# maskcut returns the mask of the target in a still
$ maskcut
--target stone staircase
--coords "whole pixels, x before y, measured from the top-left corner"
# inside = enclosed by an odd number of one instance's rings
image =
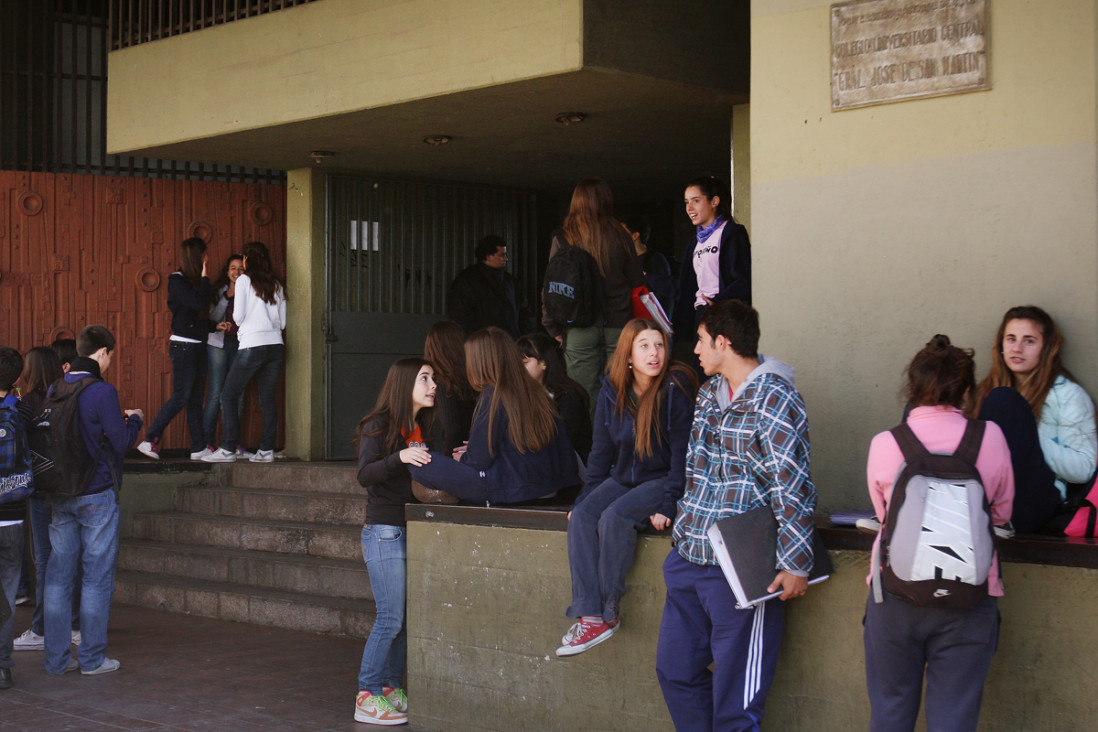
[[[375,610],[361,550],[360,535],[365,508],[365,493],[355,480],[351,464],[297,463],[256,464],[241,461],[211,474],[211,481],[175,487],[174,510],[133,514],[133,536],[120,542],[115,598],[117,602],[224,619],[300,630],[365,638],[373,622]]]

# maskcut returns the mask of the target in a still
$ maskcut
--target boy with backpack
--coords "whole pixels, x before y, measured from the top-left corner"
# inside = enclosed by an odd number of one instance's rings
[[[111,364],[116,343],[112,334],[102,325],[86,326],[77,337],[77,358],[72,362],[70,371],[52,389],[43,410],[53,408],[50,418],[35,417],[36,436],[52,422],[65,422],[65,411],[72,409],[72,399],[56,401],[56,397],[70,394],[74,399],[82,446],[93,459],[93,465],[85,474],[74,478],[69,468],[50,488],[62,485],[69,492],[50,495],[53,513],[50,528],[51,551],[45,578],[45,669],[54,676],[80,668],[83,675],[96,675],[118,670],[119,661],[106,657],[108,619],[113,592],[120,519],[118,496],[124,456],[136,442],[143,423],[143,411],[136,409],[121,411],[116,388],[101,379]],[[78,565],[84,568],[80,614],[82,640],[75,659],[70,652],[73,578]],[[64,455],[46,455],[58,464],[67,462]],[[36,482],[43,475],[37,471]]]
[[[0,691],[12,687],[13,645],[14,606],[21,572],[24,543],[23,522],[27,509],[26,497],[32,489],[32,482],[24,419],[17,409],[17,401],[14,393],[15,383],[23,370],[23,359],[14,348],[0,346],[0,590],[4,594],[0,606],[7,605],[9,613],[0,623]]]

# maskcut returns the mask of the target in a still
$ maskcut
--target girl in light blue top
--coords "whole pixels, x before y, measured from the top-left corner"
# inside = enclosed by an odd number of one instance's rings
[[[1094,403],[1061,362],[1064,339],[1052,318],[1040,307],[1030,305],[1011,308],[1003,317],[992,350],[992,367],[976,390],[974,406],[980,418],[995,421],[1003,430],[1011,450],[1016,482],[1016,492],[1012,522],[1019,532],[1035,531],[1045,526],[1066,498],[1068,484],[1090,482],[1094,478],[1098,456]]]

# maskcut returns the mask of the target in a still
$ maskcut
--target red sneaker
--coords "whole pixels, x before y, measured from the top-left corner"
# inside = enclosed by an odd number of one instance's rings
[[[563,645],[556,650],[556,655],[561,657],[576,655],[583,652],[608,639],[614,634],[619,624],[618,619],[608,622],[602,621],[592,622],[581,619],[579,622],[575,623],[562,639]]]

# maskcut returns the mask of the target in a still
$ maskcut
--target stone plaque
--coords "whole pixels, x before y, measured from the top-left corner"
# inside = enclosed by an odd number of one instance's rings
[[[832,110],[838,110],[892,101],[988,89],[988,0],[855,0],[831,5],[831,70]]]

